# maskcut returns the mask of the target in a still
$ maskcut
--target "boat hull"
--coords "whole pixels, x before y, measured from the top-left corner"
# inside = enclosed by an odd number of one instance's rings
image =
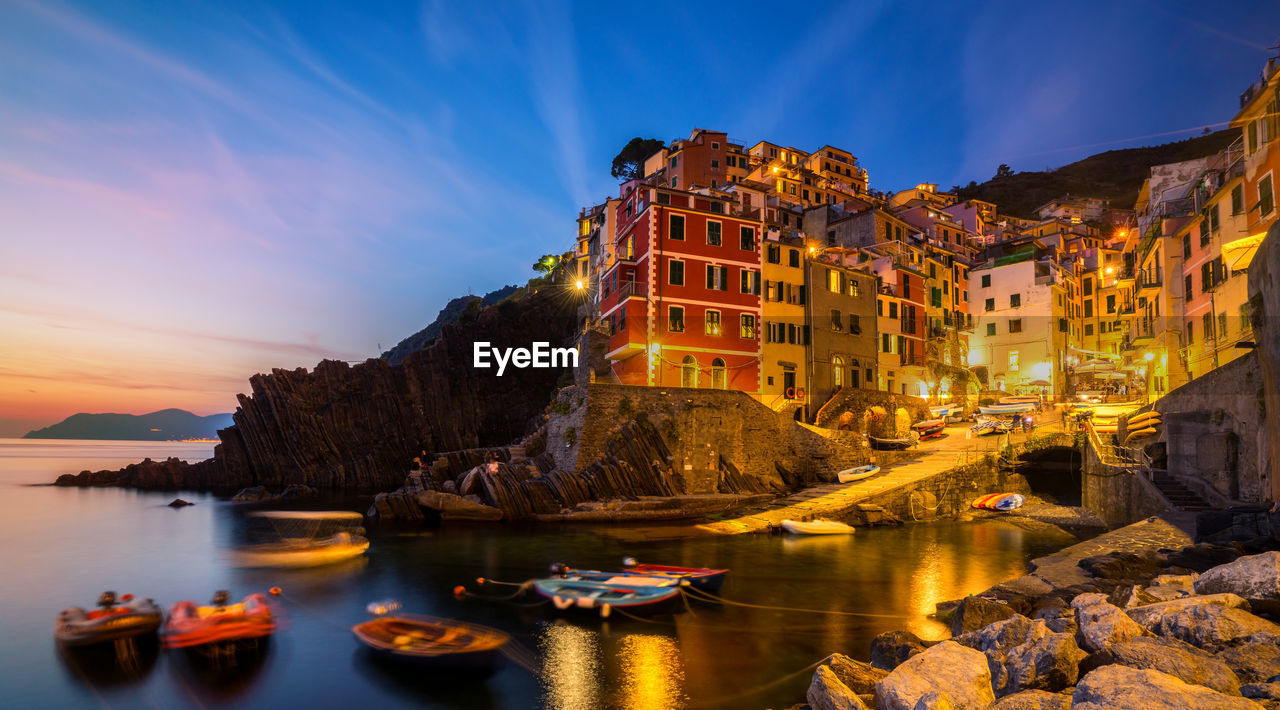
[[[78,607],[67,608],[60,613],[55,624],[55,638],[60,644],[77,647],[88,646],[147,636],[157,632],[162,622],[161,610],[149,599],[134,599],[114,607],[105,613],[100,610],[90,612]]]
[[[238,604],[223,607],[199,606],[191,601],[178,602],[170,610],[163,637],[165,648],[184,648],[195,649],[208,646],[228,647],[269,637],[277,627],[265,596],[261,594],[251,594]]]
[[[780,526],[789,533],[803,535],[845,535],[852,534],[856,529],[848,525],[832,521],[806,521],[784,520],[780,522]]]
[[[1003,404],[979,406],[979,413],[986,415],[998,415],[1022,413],[1032,411],[1036,408],[1035,405],[1027,403],[1015,403],[1013,404]]]
[[[562,612],[584,612],[598,615],[602,618],[608,618],[615,609],[631,614],[652,614],[668,609],[679,596],[679,586],[624,586],[625,580],[616,584],[584,579],[569,580],[552,578],[535,580],[534,587],[537,594],[551,601],[554,608]]]
[[[510,641],[510,636],[504,632],[482,626],[449,620],[410,616],[376,618],[352,627],[353,635],[371,656],[384,662],[416,668],[487,675],[494,671],[501,660],[503,647]],[[420,632],[425,641],[421,643],[411,643],[409,634]]]
[[[370,545],[368,540],[360,536],[345,536],[342,540],[313,546],[265,545],[238,549],[232,553],[232,561],[234,566],[246,568],[280,568],[293,569],[331,565],[358,557],[366,553]]]
[[[871,448],[881,450],[900,450],[910,448],[918,443],[915,438],[903,439],[885,439],[877,437],[867,436]]]
[[[880,472],[880,467],[876,465],[868,465],[844,470],[837,473],[837,480],[841,483],[850,483],[868,478]]]

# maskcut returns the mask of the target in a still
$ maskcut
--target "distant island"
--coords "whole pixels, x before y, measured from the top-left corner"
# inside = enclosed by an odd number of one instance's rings
[[[158,441],[217,438],[217,430],[233,425],[232,414],[216,414],[202,417],[187,411],[172,408],[141,415],[110,413],[91,414],[79,413],[51,426],[31,431],[24,435],[23,439],[72,439]]]

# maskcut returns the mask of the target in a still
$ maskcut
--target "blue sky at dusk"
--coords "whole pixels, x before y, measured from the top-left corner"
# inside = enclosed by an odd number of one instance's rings
[[[631,4],[312,3],[77,3],[0,0],[0,390],[0,435],[13,435],[79,411],[148,411],[174,405],[203,413],[232,410],[249,374],[277,367],[312,366],[323,357],[363,360],[427,324],[449,297],[525,281],[536,256],[570,248],[578,209],[617,191],[608,163],[630,137],[683,138],[693,126],[719,129],[748,144],[761,139],[812,150],[828,142],[857,154],[876,189],[897,189],[925,181],[948,185],[989,178],[1000,163],[1035,171],[1104,150],[1178,140],[1229,120],[1280,36],[1280,4],[1129,1],[1048,5],[1019,2],[814,5],[649,3]]]

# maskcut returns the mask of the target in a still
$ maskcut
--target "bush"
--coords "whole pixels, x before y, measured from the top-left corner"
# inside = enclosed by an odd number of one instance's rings
[[[623,397],[618,404],[618,414],[624,416],[629,415],[633,412],[634,406],[630,398],[628,397]]]
[[[570,412],[570,407],[568,403],[560,400],[556,400],[549,405],[548,409],[551,413],[563,415],[568,415]]]
[[[996,400],[993,398],[987,397],[979,400],[979,406],[988,406],[996,404]]]
[[[563,432],[562,438],[567,446],[572,446],[576,443],[577,435],[575,427],[569,427]]]

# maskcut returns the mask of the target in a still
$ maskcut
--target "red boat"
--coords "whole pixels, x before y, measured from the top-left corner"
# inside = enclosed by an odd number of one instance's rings
[[[228,604],[229,593],[221,590],[215,594],[211,604],[201,606],[189,600],[179,602],[170,609],[164,632],[164,644],[166,648],[191,648],[228,645],[244,641],[254,641],[270,636],[277,627],[266,596],[260,593],[250,594],[237,604]]]
[[[945,420],[941,418],[930,420],[922,421],[912,425],[912,429],[919,433],[921,439],[926,439],[941,435],[945,427]]]
[[[646,564],[637,563],[634,558],[628,557],[623,560],[624,570],[620,572],[572,569],[567,565],[557,563],[552,565],[552,572],[561,576],[572,575],[597,581],[624,575],[634,575],[687,581],[690,587],[709,592],[718,592],[729,569],[693,568],[677,566]]]

